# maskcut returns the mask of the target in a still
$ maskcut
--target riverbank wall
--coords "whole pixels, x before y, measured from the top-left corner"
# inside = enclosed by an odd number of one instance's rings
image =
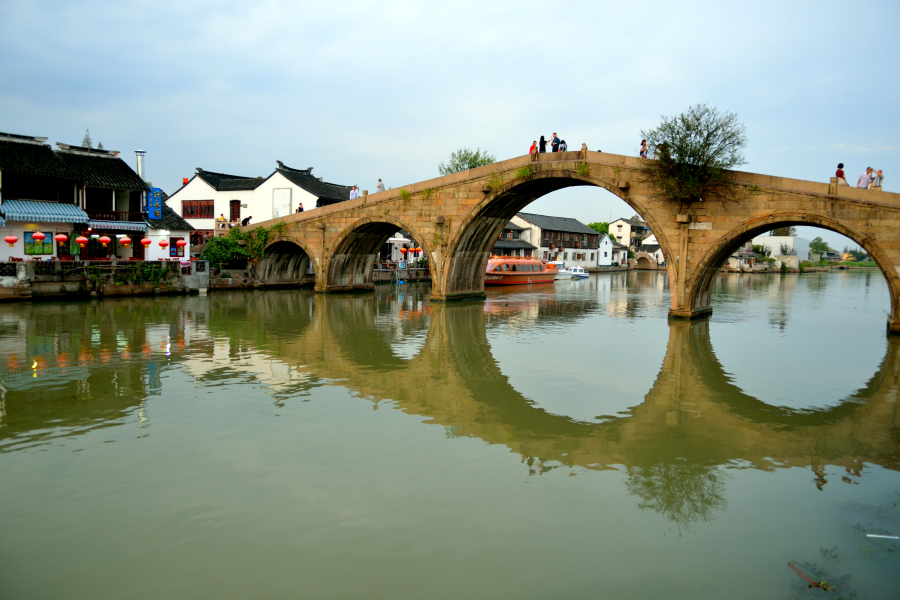
[[[209,267],[206,261],[32,261],[17,263],[0,263],[0,302],[10,302],[52,300],[77,300],[95,297],[136,296],[198,293],[207,291],[209,280]]]

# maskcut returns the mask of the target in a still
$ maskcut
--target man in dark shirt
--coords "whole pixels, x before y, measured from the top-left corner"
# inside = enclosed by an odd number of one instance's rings
[[[559,151],[560,140],[555,131],[552,135],[552,140],[551,144],[552,150],[555,153]]]
[[[252,216],[249,216],[247,217],[241,221],[241,226],[245,226],[249,224],[252,218]]]

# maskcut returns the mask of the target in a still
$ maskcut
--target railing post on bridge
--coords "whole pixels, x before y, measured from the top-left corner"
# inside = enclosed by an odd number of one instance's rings
[[[588,149],[586,143],[583,143],[580,152],[580,158],[581,160],[585,160],[587,156],[586,157]]]
[[[837,195],[838,179],[837,177],[831,177],[829,182],[828,195]]]
[[[366,203],[368,192],[368,190],[363,190],[362,193],[362,197],[363,203]]]

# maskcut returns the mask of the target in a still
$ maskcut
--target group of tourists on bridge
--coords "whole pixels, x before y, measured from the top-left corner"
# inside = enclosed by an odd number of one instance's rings
[[[865,172],[859,178],[856,187],[863,189],[872,189],[878,191],[882,191],[883,179],[883,172],[881,169],[875,170],[871,167],[867,167]],[[844,167],[844,163],[839,163],[835,176],[839,185],[849,185],[845,178]]]
[[[545,136],[540,136],[540,139],[533,142],[529,150],[530,155],[547,152],[547,145],[550,144],[551,152],[563,152],[567,151],[567,145],[565,140],[561,140],[555,132],[551,135],[549,143],[545,138]]]

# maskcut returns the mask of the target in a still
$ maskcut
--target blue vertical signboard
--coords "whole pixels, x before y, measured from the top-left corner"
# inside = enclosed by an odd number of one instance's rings
[[[149,219],[161,219],[162,193],[161,188],[157,188],[151,187],[149,192],[147,194],[147,200],[146,209]]]

